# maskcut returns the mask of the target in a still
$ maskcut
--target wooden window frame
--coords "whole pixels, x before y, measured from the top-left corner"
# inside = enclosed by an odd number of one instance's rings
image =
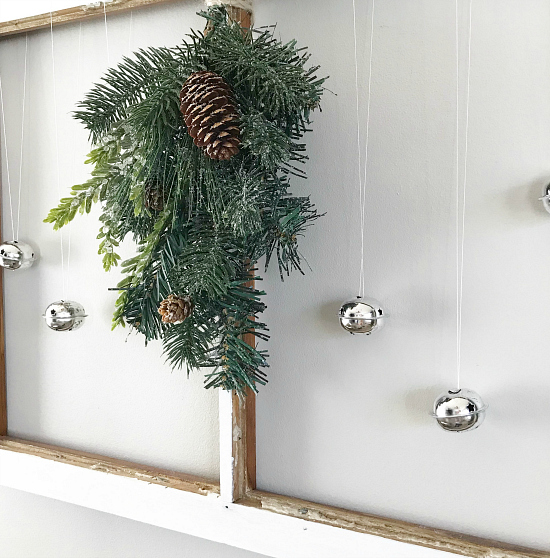
[[[35,493],[272,556],[310,556],[332,558],[337,556],[378,555],[429,557],[449,553],[478,558],[550,558],[550,553],[325,505],[256,490],[256,398],[252,392],[245,399],[224,391],[219,393],[220,449],[220,478],[217,482],[194,476],[62,447],[12,437],[8,435],[3,278],[0,274],[0,423],[0,485]],[[101,2],[0,23],[0,38],[36,30],[57,25],[103,16],[104,10],[111,14],[173,1],[169,0],[113,0],[105,5]],[[238,8],[230,8],[237,18],[250,18],[251,14]]]

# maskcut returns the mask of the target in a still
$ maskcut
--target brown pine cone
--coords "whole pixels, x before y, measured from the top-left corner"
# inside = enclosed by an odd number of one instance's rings
[[[177,324],[181,323],[192,313],[194,306],[189,296],[180,297],[171,293],[167,298],[162,301],[158,310],[162,317],[162,322],[166,323]]]
[[[233,97],[231,89],[221,76],[209,71],[201,71],[191,74],[184,84],[180,94],[180,110],[184,117],[188,132],[194,140],[195,145],[202,148],[207,156],[217,160],[228,160],[239,152],[240,138],[240,130],[238,124],[238,112]]]

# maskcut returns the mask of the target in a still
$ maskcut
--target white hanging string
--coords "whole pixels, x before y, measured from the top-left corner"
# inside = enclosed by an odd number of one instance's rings
[[[365,146],[364,179],[362,176],[362,162],[361,151],[360,128],[359,91],[357,39],[357,26],[356,5],[355,0],[353,0],[353,21],[354,43],[355,79],[357,132],[357,163],[360,216],[361,252],[359,279],[359,297],[364,296],[365,284],[364,255],[365,205],[366,207],[366,193],[367,171],[368,167],[370,119],[371,93],[373,48],[374,24],[375,0],[372,3],[370,34],[369,63],[367,103],[366,134]]]
[[[107,60],[109,67],[110,65],[109,42],[108,31],[107,17],[106,8],[106,0],[104,0],[103,3],[104,20],[105,30],[106,47],[107,53]]]
[[[60,175],[59,152],[58,130],[57,107],[56,80],[54,46],[53,21],[53,12],[50,10],[50,28],[51,44],[52,66],[53,90],[54,125],[55,138],[56,154],[57,181],[58,199],[61,199]],[[62,289],[63,299],[65,299],[65,272],[64,257],[63,232],[60,231],[61,268],[62,280]]]
[[[22,180],[23,162],[24,133],[26,97],[27,75],[28,47],[28,35],[26,32],[25,37],[25,48],[24,67],[23,92],[21,126],[20,160],[19,169],[18,199],[17,218],[17,222],[15,240],[19,240],[20,226],[21,202]]]
[[[371,96],[372,74],[373,47],[374,29],[375,0],[372,0],[372,4],[370,32],[369,63],[368,85],[367,108],[366,130],[365,151],[364,177],[363,184],[363,198],[361,207],[362,219],[362,252],[364,252],[364,237],[365,219],[366,197],[367,176],[369,155],[369,143],[370,121]],[[364,261],[364,254],[362,254],[361,267],[362,280],[361,289],[361,296],[364,296],[365,284]]]
[[[459,81],[459,49],[458,0],[455,0],[456,18],[456,54],[457,76],[457,99],[456,158],[456,222],[457,244],[456,254],[457,260],[457,372],[457,388],[460,389],[461,367],[462,325],[464,266],[465,226],[466,194],[467,176],[469,117],[470,91],[471,57],[472,21],[472,0],[469,0],[468,43],[467,74],[465,126],[464,155],[462,197],[462,205],[461,228],[459,224],[460,205],[459,194]]]
[[[81,69],[81,48],[82,24],[80,21],[78,39],[77,60],[77,70],[76,89],[78,95],[80,93]],[[71,252],[72,230],[72,221],[70,221],[68,225],[68,237],[67,260],[67,271],[66,284],[67,282],[66,290],[70,293],[69,286],[70,288],[70,264]],[[74,180],[76,180],[77,174],[77,151],[76,147],[77,143],[76,132],[77,128],[74,127],[72,146],[73,144],[73,174]]]
[[[12,233],[12,238],[15,239],[15,229],[13,213],[12,195],[11,188],[11,181],[9,165],[9,160],[7,144],[7,140],[5,118],[5,110],[3,92],[2,81],[0,76],[0,101],[2,112],[2,123],[4,139],[4,145],[6,164],[7,178],[8,186],[9,204],[11,221]]]
[[[361,153],[360,128],[359,92],[358,67],[357,41],[356,16],[356,7],[355,0],[353,0],[353,23],[354,45],[355,75],[356,110],[357,153],[357,177],[359,193],[359,204],[361,211],[361,219],[360,223],[361,233],[361,262],[359,276],[359,284],[358,293],[361,297],[362,289],[364,267],[363,263],[364,255],[364,230],[363,226],[362,195],[362,176]]]

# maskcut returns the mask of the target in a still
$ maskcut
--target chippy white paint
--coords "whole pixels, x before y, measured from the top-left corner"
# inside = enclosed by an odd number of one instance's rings
[[[8,21],[28,17],[53,11],[61,10],[82,5],[85,7],[102,4],[103,0],[100,2],[89,2],[74,0],[36,0],[10,1],[3,0],[0,4],[0,21]],[[106,0],[108,3],[113,0]]]
[[[232,504],[214,496],[201,496],[162,487],[141,481],[67,465],[33,456],[4,451],[0,451],[0,485],[30,492],[180,532],[235,546],[269,556],[284,558],[299,556],[306,558],[332,558],[339,556],[358,558],[370,558],[374,556],[387,556],[393,558],[434,558],[452,555],[448,553],[424,548],[280,515],[268,511]]]
[[[219,431],[220,439],[219,443],[220,451],[220,497],[222,502],[227,503],[233,502],[234,472],[233,439],[232,396],[230,392],[219,390]]]

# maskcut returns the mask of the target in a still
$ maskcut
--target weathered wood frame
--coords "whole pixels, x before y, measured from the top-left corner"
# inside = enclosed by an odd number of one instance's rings
[[[267,493],[256,489],[256,466],[255,397],[251,392],[245,399],[226,392],[220,392],[220,483],[214,482],[194,476],[140,465],[112,458],[8,436],[3,290],[2,277],[0,273],[0,293],[2,297],[0,308],[0,451],[0,484],[57,498],[226,543],[275,556],[288,556],[291,547],[294,555],[324,557],[349,555],[350,549],[370,555],[373,548],[390,548],[382,541],[386,539],[475,558],[550,558],[550,553],[534,550],[301,500],[286,496]],[[105,10],[111,14],[156,4],[169,2],[174,0],[113,0],[104,6],[101,2],[8,22],[0,23],[0,38],[48,27],[51,21],[56,25],[102,16]],[[152,505],[129,512],[109,503],[109,499],[89,495],[103,488],[110,491],[108,496],[122,492],[129,503],[134,498]],[[251,14],[238,8],[231,8],[234,19],[249,25]],[[150,509],[164,506],[172,512],[161,521]],[[78,488],[82,482],[89,483],[86,496],[80,494]],[[402,556],[408,555],[403,545],[391,547]],[[154,486],[168,488],[176,492],[158,492]],[[250,543],[250,528],[256,531],[254,542]],[[130,484],[129,480],[146,481],[138,485]],[[113,481],[113,476],[122,477],[120,481]],[[215,524],[214,530],[208,527],[211,522]],[[187,522],[187,527],[182,527],[181,522]],[[76,467],[87,471],[79,473]]]

